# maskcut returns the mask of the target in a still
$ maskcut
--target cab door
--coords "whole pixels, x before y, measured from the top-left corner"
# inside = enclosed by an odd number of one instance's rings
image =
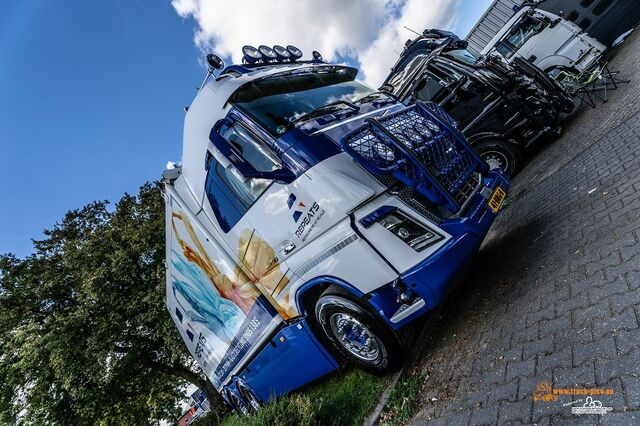
[[[287,314],[273,299],[266,286],[267,279],[276,280],[276,284],[287,279],[287,270],[278,263],[247,218],[247,213],[273,183],[273,179],[258,177],[246,178],[210,143],[203,157],[203,166],[207,170],[204,197],[200,211],[193,218],[183,212],[176,212],[168,225],[174,230],[173,258],[176,281],[183,289],[184,294],[177,297],[182,304],[182,315],[200,308],[205,333],[194,333],[196,359],[207,364],[206,372],[216,387],[222,386],[243,365],[243,361],[262,345],[279,328]],[[264,146],[257,145],[249,129],[240,123],[231,121],[218,128],[216,137],[224,138],[244,160],[261,169],[278,167],[278,158]],[[197,292],[190,291],[196,286],[202,289]]]
[[[265,141],[263,136],[241,117],[230,115],[223,124],[212,129],[212,138],[221,138],[234,149],[232,155],[238,156],[240,160],[249,164],[251,171],[240,170],[224,158],[220,158],[220,151],[212,146],[206,188],[207,192],[202,211],[218,228],[230,247],[237,251],[239,267],[250,277],[262,296],[285,318],[292,316],[289,306],[278,303],[271,297],[275,288],[288,282],[290,274],[282,255],[278,255],[276,242],[264,239],[258,224],[254,219],[264,213],[264,201],[280,191],[284,185],[267,176],[277,176],[282,167],[281,160]],[[242,172],[255,176],[247,177]]]

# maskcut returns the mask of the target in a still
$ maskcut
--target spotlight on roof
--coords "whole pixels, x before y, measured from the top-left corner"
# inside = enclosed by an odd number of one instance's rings
[[[290,53],[291,57],[292,60],[296,60],[301,58],[303,54],[302,51],[295,46],[291,45],[288,45],[286,49]]]
[[[209,54],[206,56],[206,60],[212,70],[216,70],[221,69],[224,67],[224,63],[222,59],[216,55],[214,54]]]
[[[273,45],[273,50],[281,61],[289,60],[291,57],[291,55],[288,50],[284,47],[279,45],[275,45],[274,47]]]
[[[322,62],[323,60],[323,58],[320,52],[314,50],[312,53],[314,60]]]
[[[268,62],[274,60],[276,60],[278,57],[276,53],[271,47],[264,45],[259,45],[258,49],[262,56],[263,61]]]
[[[262,59],[263,59],[263,57],[260,51],[254,47],[249,45],[245,45],[242,49],[243,57],[244,61],[246,61],[246,63],[252,64]]]

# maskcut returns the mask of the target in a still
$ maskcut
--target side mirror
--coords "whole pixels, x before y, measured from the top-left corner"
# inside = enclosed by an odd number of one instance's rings
[[[235,121],[233,118],[228,117],[219,121],[212,129],[210,133],[210,141],[212,145],[210,151],[216,160],[224,167],[232,166],[239,175],[246,179],[253,178],[258,178],[272,180],[281,183],[290,183],[295,179],[295,175],[288,169],[284,167],[275,170],[267,171],[262,171],[258,170],[250,163],[243,158],[242,154],[236,146],[224,138],[220,133],[221,125],[230,125]]]

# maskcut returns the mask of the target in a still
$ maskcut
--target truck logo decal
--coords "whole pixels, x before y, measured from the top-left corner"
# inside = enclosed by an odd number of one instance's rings
[[[295,202],[297,198],[295,194],[291,193],[287,201],[287,204],[290,210],[292,209]],[[293,213],[293,218],[296,223],[299,221],[303,213],[303,211],[299,210],[295,210]],[[305,208],[306,206],[301,200],[296,206],[296,208]]]

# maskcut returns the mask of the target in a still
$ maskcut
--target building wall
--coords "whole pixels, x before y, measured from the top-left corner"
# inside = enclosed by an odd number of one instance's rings
[[[589,34],[608,46],[621,34],[632,28],[640,22],[640,0],[546,0],[538,6],[553,13],[558,14],[562,11],[565,19],[573,21]]]
[[[478,22],[471,30],[466,38],[472,50],[481,51],[488,43],[515,13],[513,6],[520,6],[524,0],[495,0]]]

